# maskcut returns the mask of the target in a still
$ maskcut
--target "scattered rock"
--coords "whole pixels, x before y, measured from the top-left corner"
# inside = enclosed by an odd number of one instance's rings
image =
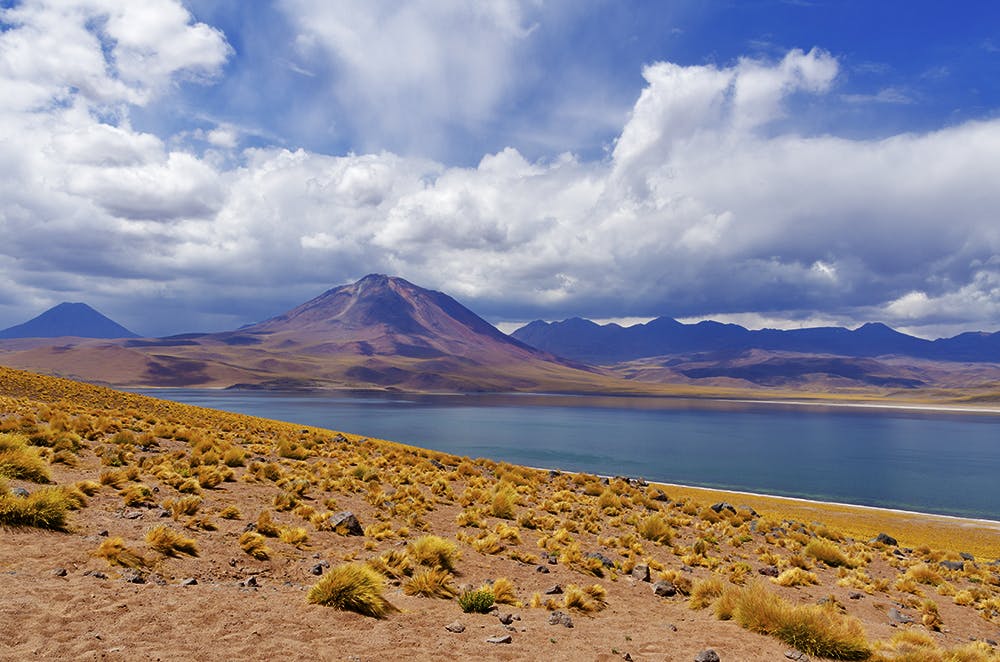
[[[889,546],[898,546],[898,543],[896,539],[882,532],[880,532],[872,542],[877,543],[883,544]]]
[[[768,565],[770,566],[765,566],[758,569],[758,574],[769,577],[776,577],[780,574],[777,567],[772,565]]]
[[[941,566],[947,569],[955,571],[963,571],[965,567],[964,561],[954,561],[944,560],[940,562]]]
[[[165,509],[160,509],[158,513],[158,517],[161,518],[166,518],[171,516],[171,512]]]
[[[312,574],[318,576],[323,574],[324,568],[323,564],[319,563],[311,567],[310,572]]]
[[[142,573],[133,570],[125,573],[122,577],[123,581],[128,583],[141,584],[145,584],[147,581],[145,577]]]
[[[258,587],[258,582],[256,575],[251,575],[242,581],[240,585],[244,587]]]
[[[891,621],[901,624],[909,624],[914,622],[914,619],[900,611],[900,610],[894,607],[888,611],[888,616]]]
[[[63,577],[67,576],[68,572],[65,568],[58,568],[54,570],[53,569],[52,574],[57,577]]]
[[[560,585],[556,584],[542,592],[547,595],[553,595],[562,594],[563,590]]]
[[[109,531],[105,529],[100,531],[97,535],[100,537],[108,537],[109,535]]]
[[[667,494],[660,489],[656,489],[654,493],[651,498],[652,500],[669,503],[670,499]]]
[[[443,627],[447,630],[454,633],[461,633],[465,631],[465,627],[460,621],[455,621]]]
[[[622,654],[623,661],[624,660],[631,662],[633,659],[630,654],[631,653],[626,652]]]
[[[28,497],[31,494],[25,488],[21,487],[15,487],[10,489],[10,492],[12,495],[24,498]]]
[[[512,643],[512,636],[509,634],[486,638],[486,643],[497,644],[508,644]]]
[[[542,565],[538,565],[535,570],[539,573],[545,574],[549,574],[550,572],[548,568],[546,566]]]
[[[365,535],[363,529],[357,517],[351,511],[344,511],[334,515],[329,521],[331,529],[342,535],[361,536]]]
[[[109,577],[104,573],[99,571],[91,572],[91,576],[98,579],[106,579]]]
[[[498,614],[498,618],[501,624],[506,625],[510,625],[514,620],[514,615],[511,613],[501,613],[503,614]]]
[[[720,658],[718,654],[712,649],[702,650],[694,659],[694,662],[720,662]]]
[[[784,655],[787,659],[793,660],[797,662],[808,662],[810,658],[804,653],[798,650],[793,650],[786,651]]]
[[[864,598],[864,594],[860,592],[854,591],[856,592],[851,592],[848,597],[852,600],[859,600]]]
[[[648,565],[644,564],[638,564],[632,569],[631,576],[635,579],[644,582],[651,582],[650,570]]]
[[[197,578],[184,578],[180,583],[181,586],[191,586],[198,584]]]
[[[548,623],[551,625],[562,625],[568,628],[572,628],[574,627],[572,619],[570,615],[564,612],[556,610],[551,613],[548,618]]]
[[[662,597],[671,597],[677,594],[677,589],[671,582],[662,580],[653,584],[653,591],[655,595]]]
[[[599,552],[594,552],[587,554],[587,558],[591,558],[596,559],[600,561],[604,567],[609,568],[613,568],[615,564],[613,560]]]
[[[143,517],[142,511],[136,510],[129,510],[123,512],[121,516],[125,519],[132,520],[138,519]]]
[[[747,512],[751,517],[758,518],[759,514],[750,506],[745,504],[739,506],[738,509],[742,511]]]
[[[736,509],[733,505],[726,502],[719,502],[710,506],[711,510],[717,513],[721,513],[723,510],[736,514]]]
[[[965,561],[974,562],[975,560],[975,556],[970,553],[964,552],[960,552],[959,554],[961,558],[965,560]]]
[[[443,464],[439,461],[435,459],[431,459],[429,463],[437,469],[442,470],[446,468],[444,464]]]

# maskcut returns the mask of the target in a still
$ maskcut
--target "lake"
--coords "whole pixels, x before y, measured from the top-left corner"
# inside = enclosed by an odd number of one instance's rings
[[[218,409],[382,438],[464,456],[481,457],[538,467],[612,475],[640,476],[648,480],[980,518],[1000,520],[1000,416],[984,414],[659,398],[539,395],[416,395],[356,393],[297,393],[172,389],[142,390],[143,394]]]

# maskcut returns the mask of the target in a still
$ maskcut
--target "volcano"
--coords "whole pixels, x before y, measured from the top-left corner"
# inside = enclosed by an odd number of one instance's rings
[[[73,337],[90,338],[136,338],[136,334],[100,313],[85,303],[77,303],[63,302],[22,324],[0,330],[0,339]]]

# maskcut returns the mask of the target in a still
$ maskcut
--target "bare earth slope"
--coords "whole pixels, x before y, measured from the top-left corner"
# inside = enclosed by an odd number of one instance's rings
[[[109,660],[388,659],[403,654],[413,659],[692,660],[702,649],[715,649],[723,661],[782,660],[793,645],[780,631],[769,636],[748,630],[738,606],[755,597],[781,598],[780,619],[813,618],[793,644],[816,655],[817,632],[846,659],[995,660],[1000,628],[1000,524],[648,485],[639,480],[546,472],[464,458],[312,428],[207,410],[0,368],[0,529],[0,658]],[[386,578],[381,594],[394,607],[380,619],[307,602],[309,588],[347,562],[368,563]],[[419,552],[419,539],[430,533],[441,538],[453,574],[441,573],[447,588],[490,586],[503,603],[487,614],[463,613],[458,600],[410,594],[433,557]],[[11,521],[42,497],[74,507],[45,529]],[[344,510],[357,516],[362,536],[334,524]],[[882,529],[898,538],[898,545],[867,542]],[[161,526],[183,540],[164,547]],[[488,638],[505,636],[510,643],[489,643]],[[458,621],[461,633],[444,629]]]

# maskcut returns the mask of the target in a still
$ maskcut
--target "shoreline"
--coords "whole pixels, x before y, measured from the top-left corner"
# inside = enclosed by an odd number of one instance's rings
[[[1000,408],[971,406],[967,405],[947,405],[894,403],[862,402],[815,401],[803,400],[765,400],[722,398],[705,398],[728,402],[747,404],[773,404],[809,407],[832,407],[881,409],[943,413],[966,413],[994,415],[1000,415]]]

